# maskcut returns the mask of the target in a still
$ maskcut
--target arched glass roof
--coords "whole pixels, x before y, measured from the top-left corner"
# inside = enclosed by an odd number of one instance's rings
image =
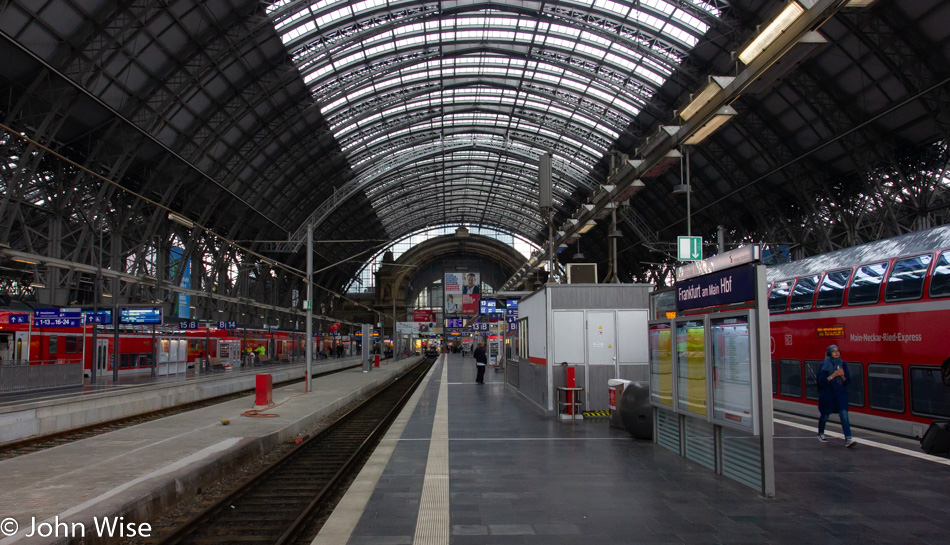
[[[367,262],[347,287],[347,292],[371,291],[375,284],[375,274],[381,263],[383,255],[388,251],[393,251],[393,259],[398,259],[402,254],[415,246],[433,238],[456,233],[457,226],[442,226],[423,230],[409,235],[378,252]],[[526,258],[539,249],[537,245],[517,235],[490,228],[470,226],[466,226],[471,234],[489,237],[511,246]]]
[[[366,194],[391,236],[399,237],[424,225],[394,219],[392,212],[415,203],[428,203],[440,212],[429,224],[476,222],[511,229],[531,238],[545,231],[541,216],[530,204],[537,196],[537,159],[548,151],[554,156],[555,206],[566,209],[566,198],[577,189],[593,188],[592,169],[706,32],[719,9],[703,0],[642,0],[635,3],[563,0],[553,3],[506,0],[487,2],[447,2],[367,0],[361,2],[280,0],[266,10],[356,176],[349,184]]]

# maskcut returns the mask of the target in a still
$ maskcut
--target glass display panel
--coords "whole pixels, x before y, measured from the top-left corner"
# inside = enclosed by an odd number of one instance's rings
[[[884,364],[868,364],[868,393],[870,406],[876,409],[897,412],[904,412],[904,389],[902,371],[900,365]]]
[[[818,274],[810,277],[803,277],[798,279],[792,292],[789,307],[791,311],[798,311],[811,309],[819,277]]]
[[[669,324],[655,324],[649,326],[650,360],[650,369],[651,373],[650,384],[651,403],[673,408],[673,382],[672,331]]]
[[[651,319],[660,320],[667,319],[666,312],[675,312],[676,308],[675,291],[656,292],[650,293],[650,301],[653,311],[653,318]]]
[[[928,254],[920,256],[897,260],[894,265],[885,287],[885,301],[893,301],[919,299],[922,295],[926,274],[933,257]]]
[[[705,350],[705,329],[703,320],[692,320],[676,323],[677,408],[684,411],[703,416],[707,416],[707,392]]]
[[[950,387],[942,383],[940,367],[911,367],[909,371],[910,377],[912,412],[917,415],[945,418],[950,417]]]
[[[802,391],[801,361],[796,359],[780,359],[780,380],[781,378],[780,393],[783,395],[793,397],[802,397]]]
[[[929,292],[931,297],[945,297],[950,296],[950,252],[945,252],[940,255],[931,276],[931,280]]]
[[[864,374],[863,365],[859,362],[846,362],[850,376],[850,381],[846,388],[848,392],[849,400],[849,406],[863,407],[865,405],[864,382]]]
[[[817,400],[819,397],[819,393],[817,387],[817,375],[820,369],[821,360],[805,360],[805,398],[812,400]]]
[[[783,281],[781,282],[775,282],[771,291],[768,297],[768,308],[771,313],[776,313],[785,312],[786,308],[786,304],[789,296],[791,285],[791,281]]]
[[[58,336],[54,335],[49,335],[49,352],[51,355],[57,353],[58,347]]]
[[[877,303],[879,299],[880,285],[889,264],[885,262],[876,264],[863,266],[858,268],[852,280],[850,289],[848,293],[848,305],[857,305]]]
[[[828,272],[819,286],[816,304],[818,308],[838,307],[842,305],[844,300],[845,287],[850,277],[851,273],[850,269]]]
[[[713,407],[713,419],[727,421],[751,429],[753,424],[752,365],[748,317],[741,316],[711,320],[710,325],[711,348],[712,354]]]

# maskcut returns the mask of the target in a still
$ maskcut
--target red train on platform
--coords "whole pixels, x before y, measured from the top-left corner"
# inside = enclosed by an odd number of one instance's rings
[[[301,357],[305,351],[305,334],[299,332],[273,331],[240,328],[235,330],[200,327],[196,329],[181,331],[165,324],[154,337],[158,350],[154,351],[152,331],[142,326],[119,326],[119,375],[150,374],[152,369],[154,354],[169,353],[169,344],[180,344],[185,352],[178,358],[185,357],[190,368],[203,357],[223,359],[222,366],[231,367],[230,362],[239,362],[242,354],[262,347],[271,360]],[[0,310],[0,363],[28,361],[32,365],[84,362],[85,375],[90,376],[95,363],[99,375],[113,373],[115,335],[111,326],[99,326],[93,350],[93,326],[32,328],[30,324],[10,324],[10,315],[27,315],[27,311]]]
[[[768,268],[774,408],[817,418],[818,392],[814,380],[828,345],[837,344],[853,378],[849,386],[850,420],[855,425],[908,436],[920,436],[934,419],[950,419],[950,241],[950,226],[912,233]]]

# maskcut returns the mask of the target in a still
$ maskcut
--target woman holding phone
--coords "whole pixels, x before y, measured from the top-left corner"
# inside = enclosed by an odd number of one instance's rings
[[[845,446],[849,448],[858,443],[852,438],[848,412],[849,404],[847,390],[847,386],[850,381],[850,373],[847,366],[842,359],[838,345],[830,345],[826,351],[826,356],[820,367],[817,377],[819,389],[819,413],[818,439],[822,442],[828,441],[824,434],[826,424],[830,415],[835,412],[839,415],[845,439]]]

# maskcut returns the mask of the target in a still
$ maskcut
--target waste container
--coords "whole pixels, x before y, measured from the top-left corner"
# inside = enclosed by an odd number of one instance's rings
[[[625,386],[633,381],[622,379],[608,379],[609,405],[609,421],[612,428],[626,429],[622,420],[619,408]]]
[[[624,387],[622,397],[620,398],[619,409],[620,417],[625,427],[633,437],[639,439],[652,440],[653,425],[652,420],[652,410],[649,397],[649,385],[636,381],[630,381]]]

